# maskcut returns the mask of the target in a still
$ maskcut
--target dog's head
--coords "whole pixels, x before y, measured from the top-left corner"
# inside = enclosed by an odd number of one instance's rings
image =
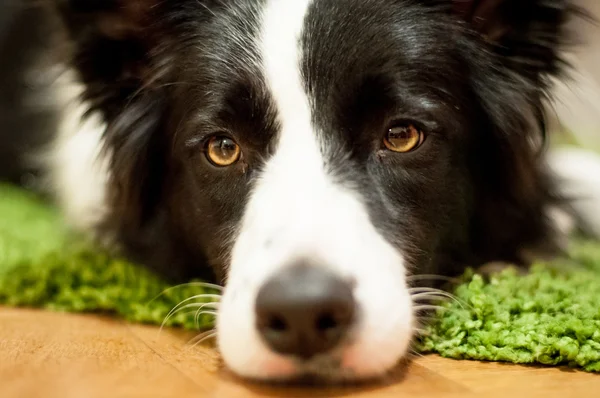
[[[85,99],[106,121],[105,143],[110,155],[111,227],[132,250],[192,275],[208,268],[227,282],[217,321],[219,347],[228,366],[243,377],[283,380],[311,372],[332,377],[365,378],[383,374],[406,354],[416,321],[408,274],[454,274],[465,265],[494,259],[517,260],[520,247],[543,240],[548,232],[543,210],[553,195],[538,155],[543,129],[543,101],[549,78],[561,70],[557,52],[564,39],[563,26],[572,6],[565,0],[101,0],[66,0],[58,2],[73,42],[73,61],[86,88]]]

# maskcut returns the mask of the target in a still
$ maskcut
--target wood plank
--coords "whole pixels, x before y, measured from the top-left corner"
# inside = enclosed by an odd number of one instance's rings
[[[401,397],[408,396],[431,397],[512,396],[510,398],[544,396],[564,396],[593,397],[600,396],[600,376],[576,371],[567,371],[556,368],[539,368],[470,361],[455,361],[434,356],[417,358],[395,372],[382,384],[340,388],[324,388],[274,387],[240,381],[224,369],[215,350],[209,344],[193,347],[188,342],[195,334],[166,330],[159,334],[156,327],[128,324],[114,319],[87,315],[61,314],[44,311],[0,308],[0,396],[4,398],[42,397],[46,398],[155,397],[208,397],[245,398],[271,396],[302,397],[318,397],[347,396],[371,398]]]

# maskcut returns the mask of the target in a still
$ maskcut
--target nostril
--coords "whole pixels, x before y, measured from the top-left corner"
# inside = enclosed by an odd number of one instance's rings
[[[284,332],[288,329],[288,325],[286,321],[281,317],[277,316],[273,316],[268,322],[269,323],[265,326],[270,330],[276,332]]]
[[[338,323],[332,314],[322,314],[317,318],[315,328],[321,332],[326,332],[333,329],[337,328],[339,325]]]
[[[328,311],[324,311],[318,314],[315,318],[314,329],[316,334],[321,341],[327,341],[331,344],[339,340],[348,330],[354,318],[353,306],[337,306]]]

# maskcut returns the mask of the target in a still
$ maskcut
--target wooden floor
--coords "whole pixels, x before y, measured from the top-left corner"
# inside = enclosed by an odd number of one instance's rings
[[[59,314],[41,311],[6,309],[0,308],[0,398],[34,398],[159,397],[221,397],[225,398],[266,397],[409,397],[555,397],[600,397],[600,375],[551,368],[547,369],[465,361],[446,360],[435,356],[422,357],[412,362],[404,372],[400,371],[384,385],[372,385],[359,388],[326,389],[306,388],[276,388],[243,383],[219,367],[218,357],[210,347],[191,347],[188,343],[190,336],[170,331],[158,335],[156,328],[129,324],[99,317],[81,315]]]

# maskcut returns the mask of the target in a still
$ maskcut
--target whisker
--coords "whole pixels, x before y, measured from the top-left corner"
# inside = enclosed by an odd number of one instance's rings
[[[201,327],[199,323],[199,317],[205,314],[215,316],[217,315],[217,311],[200,311],[200,313],[198,316],[198,321],[196,325],[196,326],[199,330]],[[198,309],[194,309],[190,311],[178,311],[177,314],[185,315],[192,314],[194,314],[194,316],[198,313]],[[172,317],[176,315],[176,314],[173,314]],[[167,324],[163,325],[166,326],[166,325]],[[160,329],[159,332],[160,334]]]
[[[196,318],[195,318],[197,323],[196,324],[198,328],[200,328],[199,321],[200,316],[205,315],[209,315],[215,317],[217,316],[217,312],[215,311],[196,311],[195,317],[198,317]]]
[[[182,314],[189,314],[194,313],[195,315],[195,324],[198,329],[200,328],[199,320],[200,316],[204,315],[208,315],[216,317],[217,315],[217,311],[201,311],[194,309],[195,310],[185,312]],[[164,323],[162,324],[157,334],[157,338],[160,338],[160,335],[165,325]],[[213,329],[210,330],[214,330],[214,327]]]
[[[448,298],[460,305],[462,309],[469,308],[473,308],[463,300],[460,299],[455,295],[440,289],[431,288],[427,287],[417,287],[408,289],[411,294],[411,298],[417,300],[423,298],[439,298],[443,297]]]
[[[189,313],[198,311],[197,310],[196,308],[202,306],[202,304],[200,303],[192,303],[186,305],[179,308],[175,311],[171,311],[163,320],[159,329],[158,334],[159,336],[162,331],[170,319],[177,314],[189,308],[194,308],[194,310]]]
[[[421,325],[422,325],[425,323],[429,323],[429,322],[438,320],[439,318],[438,316],[432,315],[422,315],[418,317],[418,320]]]
[[[414,348],[410,348],[409,350],[409,354],[412,356],[420,358],[424,357],[424,355],[415,349]]]
[[[416,275],[410,275],[406,277],[407,281],[417,281],[438,280],[450,282],[458,282],[459,280],[460,279],[440,275],[430,274],[418,274]]]
[[[431,310],[448,310],[448,308],[442,306],[436,305],[419,305],[413,307],[414,311]]]
[[[214,303],[203,303],[200,307],[199,306],[194,317],[194,321],[197,328],[201,327],[200,326],[200,317],[203,313],[207,313],[206,312],[201,310],[206,307],[210,309],[214,309],[214,316],[216,317],[218,309],[218,306],[215,307],[210,305]],[[219,304],[217,303],[215,303],[215,304]]]
[[[184,306],[184,303],[188,302],[195,299],[204,298],[215,298],[220,299],[221,295],[207,294],[203,294],[199,295],[193,296],[182,301],[170,310],[163,321],[159,330],[159,335],[167,321],[178,311],[182,308],[191,308],[187,306],[189,305],[194,308],[199,305],[206,304],[208,303],[197,303],[189,304]]]
[[[158,331],[157,332],[156,338],[159,339],[165,327],[167,326],[166,323],[169,320],[165,320],[161,325]],[[197,311],[197,309],[194,309],[190,311],[186,311],[178,312],[178,314],[186,315],[191,314],[195,314]],[[201,326],[197,325],[197,328],[200,329],[200,327]],[[175,314],[171,315],[174,316]]]
[[[431,292],[441,292],[448,293],[447,291],[440,289],[429,287],[414,287],[406,289],[411,293]]]
[[[450,299],[458,304],[464,309],[463,303],[457,298],[455,296],[448,293],[442,292],[423,292],[425,293],[420,293],[412,295],[411,296],[412,300],[426,299],[430,298],[431,299],[441,299],[445,298]]]
[[[215,301],[210,302],[218,302],[219,299],[220,301],[221,295],[211,294],[200,294],[198,295],[192,296],[188,298],[183,300],[174,307],[171,311],[175,310],[180,306],[187,302],[192,300],[203,299],[214,299]]]
[[[188,282],[190,283],[185,283],[173,286],[168,288],[164,290],[146,304],[147,307],[153,302],[163,295],[175,289],[183,287],[200,287],[212,289],[219,291],[223,291],[223,287],[215,284],[203,282]]]
[[[181,306],[175,310],[173,315],[183,309],[188,308],[207,307],[211,307],[210,309],[218,310],[218,302],[206,302],[190,303],[182,306],[180,305],[184,303],[183,302],[179,304],[175,307]]]
[[[201,315],[207,314],[215,316],[217,315],[217,311],[200,311],[200,315]]]
[[[217,333],[215,329],[211,329],[211,330],[206,331],[191,339],[187,344],[188,345],[193,344],[188,348],[193,348],[205,341],[210,339],[216,337]]]

